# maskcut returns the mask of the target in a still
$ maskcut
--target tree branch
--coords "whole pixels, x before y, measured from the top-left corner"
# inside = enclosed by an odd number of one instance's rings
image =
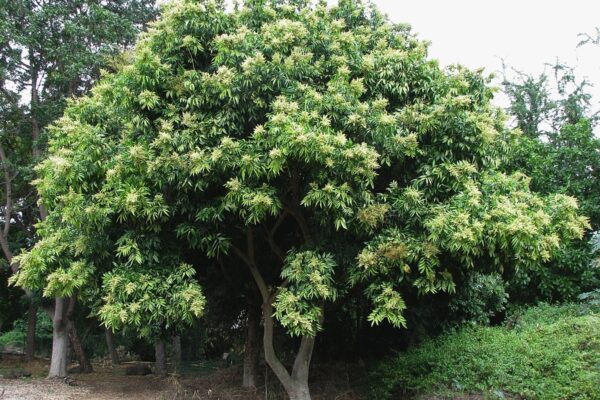
[[[275,235],[278,229],[281,225],[289,213],[286,209],[280,215],[273,227],[269,230],[265,227],[267,234],[267,239],[270,246],[274,254],[279,257],[281,261],[285,261],[285,254],[283,250],[278,246],[275,240]]]
[[[249,269],[257,285],[264,303],[270,299],[270,292],[267,285],[259,271],[255,262],[254,257],[254,245],[253,238],[250,232],[247,237],[249,247],[246,253],[242,251],[234,245],[231,246],[235,254],[239,257],[245,262]]]
[[[1,161],[5,180],[5,194],[6,202],[4,216],[4,221],[3,236],[7,241],[10,228],[10,223],[12,212],[12,190],[11,177],[8,163],[8,159],[4,150],[2,143],[0,143],[0,163]]]

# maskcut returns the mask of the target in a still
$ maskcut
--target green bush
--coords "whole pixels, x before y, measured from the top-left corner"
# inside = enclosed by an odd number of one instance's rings
[[[52,340],[52,322],[48,316],[40,309],[38,308],[35,334],[36,338],[36,349],[39,353],[40,349],[45,353],[50,351]],[[0,333],[0,349],[1,349],[9,345],[20,347],[25,347],[27,324],[27,315],[24,315],[23,317],[14,321],[12,330],[6,332]]]
[[[21,347],[25,341],[25,333],[22,331],[13,329],[13,330],[0,334],[0,350],[8,346],[16,346]]]
[[[506,292],[506,285],[502,278],[499,274],[483,274],[476,272],[469,274],[464,284],[460,285],[455,296],[451,299],[449,304],[450,316],[450,325],[456,324],[473,323],[488,325],[491,317],[504,310],[508,301],[508,295]]]
[[[600,399],[600,316],[597,309],[572,304],[557,307],[544,305],[532,308],[510,319],[505,327],[470,326],[425,342],[406,353],[398,354],[377,367],[370,377],[370,398],[381,400],[398,398],[413,395],[453,395],[467,393],[483,393],[491,397],[501,398],[507,395],[514,395],[530,399]]]

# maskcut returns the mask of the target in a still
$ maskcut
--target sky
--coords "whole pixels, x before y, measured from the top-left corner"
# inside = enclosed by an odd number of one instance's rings
[[[600,46],[588,45],[577,48],[580,32],[594,33],[596,27],[600,27],[600,0],[504,0],[500,1],[476,0],[372,0],[394,22],[409,23],[420,38],[431,42],[430,55],[444,65],[459,63],[471,68],[484,67],[489,73],[496,72],[499,77],[502,70],[502,58],[508,66],[530,74],[543,73],[545,63],[552,63],[558,59],[576,68],[577,77],[586,78],[594,85],[592,89],[594,109],[600,109]],[[506,101],[500,97],[496,100],[501,106]]]

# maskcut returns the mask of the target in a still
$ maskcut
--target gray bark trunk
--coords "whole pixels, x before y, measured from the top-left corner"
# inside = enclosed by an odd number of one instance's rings
[[[68,337],[66,315],[66,299],[57,297],[55,301],[55,305],[53,319],[53,336],[51,362],[49,371],[48,378],[65,377],[67,376],[67,360],[68,344],[69,342]]]
[[[263,304],[264,331],[263,336],[263,343],[265,358],[266,361],[286,391],[291,400],[311,400],[308,382],[310,363],[314,346],[314,338],[306,337],[302,338],[300,347],[296,356],[291,375],[275,354],[273,343],[273,330],[274,326],[272,305],[269,301]]]
[[[173,367],[175,373],[179,373],[181,368],[182,353],[181,344],[181,339],[179,335],[175,335],[177,336],[173,336],[172,341],[172,352],[171,350]]]
[[[163,339],[161,339],[155,342],[155,369],[154,373],[158,376],[167,376],[166,356],[165,343]]]
[[[258,383],[258,368],[260,345],[260,318],[261,320],[260,307],[250,299],[247,309],[247,332],[245,345],[243,371],[243,387],[252,388],[256,387]]]
[[[34,299],[30,295],[29,297],[28,315],[27,328],[26,353],[26,357],[27,361],[33,361],[35,356],[35,334],[37,318],[37,312],[38,306]]]
[[[290,399],[291,400],[311,400],[311,396],[309,391],[308,382],[295,382],[292,389],[287,391]]]
[[[71,347],[74,352],[79,364],[81,374],[82,373],[89,373],[93,372],[93,368],[86,354],[84,349],[83,344],[79,335],[73,319],[75,311],[76,301],[73,297],[69,301],[69,305],[67,313],[67,329],[69,338],[71,343]]]
[[[233,245],[232,250],[246,263],[255,281],[263,301],[262,310],[264,322],[263,337],[263,345],[265,360],[285,389],[291,400],[311,400],[308,384],[308,376],[310,363],[314,346],[314,337],[303,337],[294,364],[291,375],[276,354],[273,343],[274,324],[273,315],[273,303],[277,292],[272,293],[262,276],[257,266],[255,258],[254,238],[252,229],[248,228],[246,232],[247,238],[247,249],[245,253]],[[311,242],[310,233],[300,212],[293,213],[300,226],[306,242]],[[275,230],[274,228],[270,234],[271,238]]]
[[[112,330],[108,328],[105,328],[105,336],[108,352],[110,356],[112,364],[115,365],[119,365],[120,361],[119,357],[114,341],[114,336]]]
[[[71,347],[78,361],[81,373],[89,373],[93,372],[93,368],[86,354],[84,349],[83,344],[73,321],[69,320],[67,323],[68,325],[68,335],[71,343]]]

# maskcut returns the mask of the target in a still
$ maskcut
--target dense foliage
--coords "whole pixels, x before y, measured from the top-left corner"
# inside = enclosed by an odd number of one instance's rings
[[[520,73],[512,79],[505,78],[504,88],[511,101],[510,112],[514,117],[517,125],[523,132],[511,153],[510,168],[524,172],[530,177],[532,190],[542,193],[564,193],[575,197],[579,200],[582,213],[590,218],[591,229],[582,240],[573,242],[560,250],[556,259],[540,268],[522,273],[515,277],[511,290],[515,300],[530,302],[539,300],[550,301],[574,300],[579,293],[597,288],[600,284],[600,268],[593,263],[594,251],[590,242],[591,235],[600,227],[600,141],[594,133],[597,123],[597,115],[592,108],[591,96],[588,91],[589,84],[584,80],[578,80],[572,69],[562,64],[552,65],[552,74],[545,74],[535,77]]]
[[[0,218],[3,224],[0,234],[0,245],[4,257],[2,261],[9,267],[6,274],[3,265],[0,286],[5,287],[9,276],[18,270],[19,265],[12,256],[31,247],[37,239],[35,224],[47,214],[45,207],[38,204],[38,195],[30,183],[34,178],[33,166],[45,155],[45,141],[44,128],[63,113],[68,98],[86,93],[99,76],[100,68],[112,64],[116,55],[132,45],[138,32],[143,29],[146,22],[154,18],[157,12],[154,0],[99,1],[41,0],[0,0],[0,170],[2,178],[0,193]],[[1,328],[10,328],[10,324],[24,312],[23,302],[15,302],[15,298],[23,295],[23,291],[15,287],[8,290],[0,290],[0,321],[8,320]],[[30,320],[27,324],[29,333],[27,349],[28,357],[33,358],[35,325],[38,291],[27,291]],[[50,302],[44,302],[45,311],[52,313]]]
[[[14,281],[22,287],[42,289],[45,296],[90,298],[96,315],[109,327],[134,326],[142,336],[155,337],[177,329],[202,315],[206,301],[197,276],[222,263],[238,263],[246,268],[239,272],[258,287],[263,305],[265,358],[294,400],[308,398],[306,383],[315,334],[322,329],[324,304],[345,298],[351,289],[362,291],[371,304],[368,321],[405,327],[405,293],[427,294],[456,292],[456,278],[472,268],[484,274],[513,273],[538,268],[554,257],[561,245],[582,235],[589,222],[577,213],[577,200],[564,194],[539,195],[531,191],[526,175],[504,171],[516,133],[505,128],[506,116],[490,104],[493,93],[481,72],[455,67],[444,70],[427,57],[427,46],[405,26],[392,24],[381,14],[357,0],[343,0],[330,9],[325,2],[255,0],[228,11],[223,1],[183,1],[168,5],[116,72],[106,74],[88,96],[71,102],[63,117],[49,129],[49,156],[38,165],[36,185],[49,217],[39,225],[40,242],[18,258],[22,267]],[[276,357],[272,343],[273,317],[292,335],[302,339],[291,375]]]
[[[393,399],[408,395],[421,394],[454,396],[466,393],[484,393],[491,398],[504,398],[508,396],[519,396],[530,399],[595,399],[600,396],[598,364],[600,360],[600,318],[597,306],[584,306],[577,304],[569,304],[562,306],[538,306],[508,320],[507,325],[499,327],[468,327],[425,342],[416,348],[392,358],[379,366],[370,379],[370,398],[382,399]]]

